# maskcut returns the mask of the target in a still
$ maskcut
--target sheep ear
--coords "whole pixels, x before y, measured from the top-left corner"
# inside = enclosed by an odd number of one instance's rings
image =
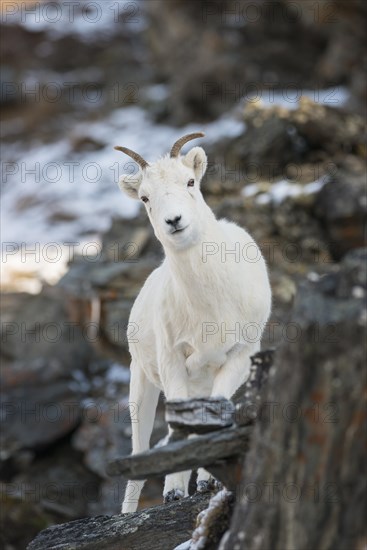
[[[183,159],[183,163],[188,167],[193,169],[196,178],[199,182],[205,174],[207,167],[207,157],[205,151],[200,147],[194,147],[189,151]]]
[[[135,174],[127,174],[120,176],[118,184],[121,190],[134,199],[138,199],[138,193],[139,189],[142,179],[142,174],[143,173],[139,172]]]

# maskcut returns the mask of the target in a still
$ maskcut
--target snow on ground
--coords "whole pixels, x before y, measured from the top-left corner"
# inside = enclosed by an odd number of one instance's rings
[[[207,137],[196,143],[209,144],[226,137],[235,137],[244,131],[244,123],[229,115],[207,124],[192,124],[180,129],[155,124],[143,109],[133,106],[115,110],[103,121],[78,123],[72,129],[71,141],[65,138],[50,144],[36,143],[29,149],[25,150],[20,141],[3,146],[2,179],[2,215],[1,219],[2,247],[2,277],[4,289],[13,290],[12,281],[22,282],[22,290],[36,292],[40,285],[34,281],[35,276],[53,284],[63,275],[70,260],[70,250],[85,250],[92,255],[100,242],[99,235],[108,229],[114,217],[132,218],[139,212],[140,204],[122,193],[117,186],[119,175],[136,170],[136,165],[132,160],[113,149],[114,145],[125,145],[137,151],[150,162],[169,151],[174,141],[186,133],[203,130]],[[73,152],[72,139],[88,137],[106,146],[98,150],[78,153]],[[192,147],[192,143],[186,145],[183,151]],[[53,261],[57,254],[61,255],[58,261]]]
[[[287,180],[281,180],[272,184],[267,192],[261,192],[261,187],[257,184],[251,184],[244,187],[242,191],[243,196],[248,197],[256,196],[255,200],[257,204],[267,204],[271,203],[277,205],[279,204],[289,197],[295,197],[303,195],[310,195],[319,192],[328,180],[327,176],[313,182],[303,185],[291,182]]]
[[[257,98],[250,98],[244,97],[244,100],[260,101],[262,106],[266,108],[274,107],[275,106],[282,107],[288,110],[294,110],[298,108],[300,99],[305,97],[310,99],[317,104],[325,105],[331,107],[344,107],[350,99],[350,92],[344,86],[334,86],[327,89],[303,90],[292,87],[288,89],[274,91],[273,89],[265,90],[260,90]]]
[[[129,384],[130,380],[130,369],[117,363],[113,363],[108,370],[106,378],[108,382],[116,383]]]
[[[73,0],[69,1],[49,2],[40,1],[32,3],[18,2],[9,2],[1,12],[1,23],[9,25],[20,25],[32,32],[45,31],[51,40],[56,40],[66,35],[75,35],[85,42],[103,39],[103,36],[109,37],[113,34],[125,29],[133,32],[142,30],[145,26],[145,20],[141,6],[143,0],[95,0],[91,2],[87,0]]]
[[[140,207],[139,203],[121,193],[117,184],[120,174],[137,169],[132,159],[113,150],[114,145],[125,145],[137,151],[150,162],[168,152],[174,141],[186,133],[203,130],[206,136],[200,143],[212,143],[224,137],[235,137],[243,132],[245,124],[231,117],[223,117],[209,124],[192,124],[180,129],[153,123],[144,110],[138,107],[128,107],[116,110],[104,121],[77,124],[72,131],[74,137],[87,137],[106,144],[105,148],[80,154],[73,152],[71,143],[66,139],[50,144],[35,143],[32,149],[25,151],[19,142],[10,146],[3,145],[2,237],[5,242],[26,243],[41,243],[73,241],[87,234],[98,234],[108,229],[113,216],[130,218],[136,215]],[[185,146],[186,150],[192,147],[192,143]]]
[[[185,541],[187,542],[182,543],[174,548],[174,550],[190,550],[191,540]]]

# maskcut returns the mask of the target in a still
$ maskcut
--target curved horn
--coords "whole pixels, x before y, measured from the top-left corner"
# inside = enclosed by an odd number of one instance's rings
[[[205,134],[201,132],[197,132],[199,133],[194,133],[188,134],[184,136],[175,142],[172,148],[170,153],[170,157],[173,158],[178,157],[179,154],[182,148],[188,141],[205,136]]]
[[[149,165],[140,155],[133,151],[127,148],[119,146],[115,146],[114,149],[118,151],[122,152],[129,156],[143,169],[147,168]]]

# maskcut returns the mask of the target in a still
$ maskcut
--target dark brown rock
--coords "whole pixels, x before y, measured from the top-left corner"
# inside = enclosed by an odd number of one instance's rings
[[[223,534],[228,528],[233,511],[234,503],[234,495],[230,491],[222,490],[210,499],[207,509],[199,513],[197,520],[197,526],[192,535],[190,547],[198,547],[203,550],[217,550]]]
[[[51,527],[40,533],[35,540],[28,545],[27,550],[74,550],[75,548],[87,550],[138,550],[155,548],[153,550],[171,550],[177,545],[189,539],[195,524],[196,515],[207,505],[209,497],[205,495],[196,495],[182,500],[148,509],[127,515],[111,516],[100,516],[93,518],[88,518],[66,524]]]
[[[335,259],[339,260],[349,250],[362,247],[366,244],[366,230],[367,206],[365,162],[348,156],[342,165],[320,192],[315,207],[315,211],[325,228],[329,247]]]
[[[244,111],[244,120],[246,124],[246,131],[236,139],[226,140],[216,146],[216,162],[225,166],[229,170],[234,170],[244,177],[238,178],[238,184],[268,181],[272,183],[282,178],[297,182],[303,179],[302,172],[310,173],[309,180],[314,181],[329,173],[335,173],[339,161],[347,152],[357,156],[363,155],[365,136],[363,117],[349,113],[344,110],[326,106],[303,96],[296,109],[292,110],[277,106],[265,108],[260,103],[248,104]],[[294,164],[302,166],[297,166],[297,174],[293,174]]]
[[[353,251],[345,257],[340,267],[315,282],[305,282],[299,289],[292,320],[299,328],[299,339],[281,349],[270,379],[262,413],[257,421],[250,451],[246,457],[242,480],[237,489],[237,502],[230,530],[222,544],[222,549],[291,548],[307,549],[312,548],[339,549],[359,547],[366,536],[364,516],[365,500],[364,488],[365,452],[363,440],[365,381],[364,377],[366,316],[365,304],[366,288],[366,251]]]
[[[85,377],[83,373],[91,356],[90,346],[83,336],[80,326],[75,326],[62,296],[56,295],[54,289],[46,289],[39,295],[6,295],[4,299],[5,305],[2,324],[2,342],[3,366],[1,376],[2,410],[2,459],[6,460],[22,449],[42,448],[56,441],[70,432],[77,426],[80,416],[80,401],[85,391]]]
[[[145,38],[153,63],[159,68],[158,75],[161,81],[169,82],[171,89],[163,115],[179,124],[201,119],[212,119],[225,112],[243,97],[251,100],[255,95],[270,94],[269,90],[279,90],[290,87],[322,89],[340,84],[352,84],[355,91],[354,106],[363,109],[363,86],[357,84],[358,77],[363,79],[362,61],[365,57],[363,42],[363,28],[366,16],[363,0],[350,3],[343,1],[330,1],[326,5],[318,3],[311,6],[307,0],[270,2],[262,1],[255,4],[249,0],[221,2],[188,3],[181,0],[174,0],[168,4],[163,0],[147,3],[147,16],[149,23],[145,33]]]
[[[0,484],[1,512],[0,524],[1,528],[0,541],[2,548],[12,549],[25,548],[29,541],[33,539],[39,532],[47,527],[52,521],[52,517],[41,509],[39,505],[30,499],[26,501],[19,495],[12,494],[4,484]]]
[[[26,504],[35,504],[47,514],[53,518],[53,522],[70,521],[90,514],[100,498],[100,478],[89,470],[83,464],[81,454],[71,448],[69,442],[65,442],[49,450],[46,455],[38,457],[25,471],[18,474],[5,486],[11,495],[17,495]]]

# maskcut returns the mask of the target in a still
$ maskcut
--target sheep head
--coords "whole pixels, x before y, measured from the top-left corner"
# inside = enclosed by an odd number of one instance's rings
[[[192,133],[184,136],[175,142],[169,154],[151,164],[147,163],[140,155],[129,149],[122,147],[115,147],[115,149],[125,153],[138,163],[140,169],[137,174],[129,174],[121,176],[119,180],[120,189],[131,197],[143,202],[157,237],[165,247],[169,247],[177,249],[185,249],[197,243],[203,230],[203,224],[210,209],[206,204],[200,190],[200,184],[207,167],[207,157],[205,151],[200,147],[194,147],[185,155],[180,154],[183,145],[193,139],[204,137],[204,133]]]

